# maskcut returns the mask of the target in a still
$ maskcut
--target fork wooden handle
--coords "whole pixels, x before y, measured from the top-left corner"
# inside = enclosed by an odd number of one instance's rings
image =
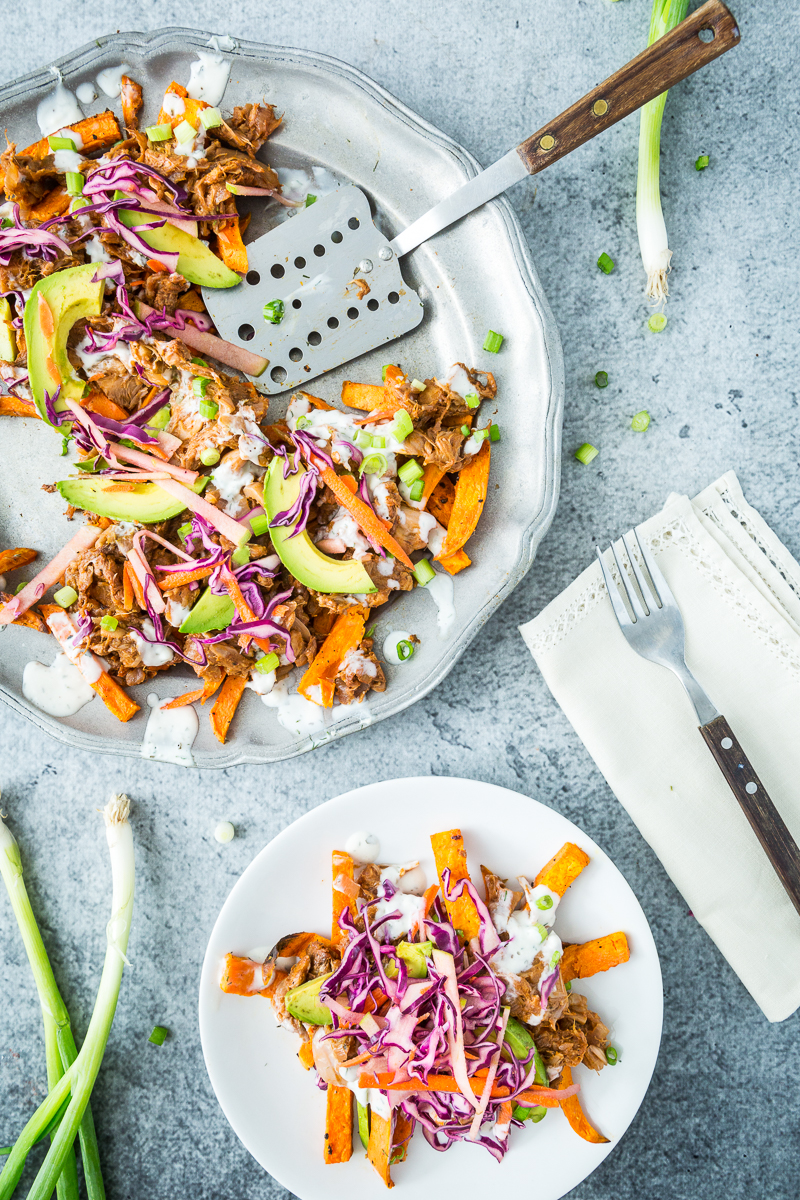
[[[653,99],[728,50],[739,43],[740,35],[735,18],[720,0],[709,0],[671,31],[641,53],[601,84],[523,142],[517,149],[530,174],[537,173]]]
[[[800,849],[791,834],[743,751],[724,716],[719,716],[699,729],[794,906],[800,915]]]

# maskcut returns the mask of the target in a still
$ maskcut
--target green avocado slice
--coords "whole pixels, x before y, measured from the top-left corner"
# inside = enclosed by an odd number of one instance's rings
[[[504,1041],[516,1059],[525,1059],[533,1048],[536,1069],[535,1078],[536,1084],[548,1088],[550,1084],[544,1064],[530,1031],[524,1024],[510,1015],[505,1033]]]
[[[98,268],[95,262],[52,273],[36,283],[25,306],[23,321],[28,357],[29,382],[36,406],[43,420],[50,424],[45,408],[45,392],[52,397],[60,385],[60,397],[56,407],[63,410],[65,399],[81,399],[87,384],[76,375],[67,355],[67,341],[70,331],[77,320],[100,313],[104,289],[104,281],[92,282]],[[45,302],[50,313],[49,318],[40,299]],[[45,328],[42,324],[42,313],[45,317]],[[52,332],[47,328],[52,320]]]
[[[428,973],[427,968],[427,959],[431,957],[433,946],[431,941],[419,943],[410,943],[406,941],[400,941],[395,949],[397,955],[405,961],[409,978],[426,978]],[[385,969],[387,975],[393,978],[399,973],[396,967],[390,959],[386,964]]]
[[[155,251],[179,254],[177,271],[192,283],[220,289],[235,287],[242,282],[240,275],[230,269],[198,238],[168,222],[147,232],[137,228],[138,235]],[[125,209],[117,211],[119,219],[128,227],[157,224],[165,218]]]
[[[359,1136],[364,1149],[368,1151],[369,1147],[370,1121],[370,1115],[369,1106],[363,1104],[357,1100],[357,1106],[358,1128]]]
[[[286,1010],[297,1019],[305,1023],[321,1025],[332,1024],[332,1016],[330,1010],[319,1001],[319,992],[324,982],[331,977],[332,972],[328,972],[290,990],[285,994],[285,1002]]]
[[[235,617],[235,607],[229,595],[216,595],[207,588],[192,608],[189,614],[180,626],[180,632],[187,634],[197,634],[226,628]]]
[[[185,505],[152,482],[136,483],[132,491],[112,490],[113,481],[106,478],[86,475],[59,481],[56,485],[61,496],[72,506],[116,520],[130,521],[146,524],[158,523],[177,515],[185,509]],[[209,480],[207,476],[200,476],[191,487],[198,495]]]
[[[305,530],[291,538],[295,525],[270,527],[269,532],[274,548],[284,565],[299,582],[316,591],[326,593],[367,594],[377,590],[362,564],[354,559],[340,561],[325,555],[312,542]],[[272,460],[266,477],[264,489],[264,505],[271,523],[279,513],[290,508],[298,498],[304,472],[302,468],[284,479],[282,459],[276,457]]]
[[[16,340],[13,328],[11,311],[9,301],[5,298],[0,298],[0,360],[6,362],[13,363],[17,355]]]

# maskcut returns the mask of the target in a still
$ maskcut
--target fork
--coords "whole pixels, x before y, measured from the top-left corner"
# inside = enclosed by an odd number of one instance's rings
[[[683,619],[676,601],[653,555],[639,538],[637,529],[624,534],[622,539],[639,592],[631,584],[612,543],[611,550],[621,581],[621,589],[616,583],[600,551],[596,550],[611,603],[622,633],[633,650],[642,657],[670,669],[680,680],[694,708],[702,735],[795,908],[800,915],[800,850],[746,756],[724,716],[719,713],[685,662],[685,636]],[[636,558],[637,548],[651,578],[648,582]],[[633,613],[632,618],[623,599],[622,588]]]

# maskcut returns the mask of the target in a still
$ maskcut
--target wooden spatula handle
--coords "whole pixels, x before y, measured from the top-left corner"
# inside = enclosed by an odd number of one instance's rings
[[[743,751],[724,716],[720,716],[699,729],[796,910],[800,913],[800,850]]]
[[[535,174],[633,112],[739,43],[740,35],[735,18],[721,0],[709,0],[674,29],[636,57],[596,88],[526,140],[517,149],[530,174]]]

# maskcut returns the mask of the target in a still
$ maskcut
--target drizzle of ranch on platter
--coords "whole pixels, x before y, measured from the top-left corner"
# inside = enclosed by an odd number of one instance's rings
[[[152,622],[149,618],[145,618],[142,623],[141,635],[137,630],[130,630],[130,636],[137,648],[143,665],[147,667],[157,667],[162,666],[172,661],[174,657],[173,651],[166,645],[155,643],[155,630]]]
[[[40,102],[37,108],[37,122],[43,137],[53,134],[59,129],[83,119],[83,114],[74,95],[64,85],[59,74],[56,88]]]
[[[157,694],[150,694],[146,700],[151,710],[141,748],[142,757],[177,765],[194,766],[191,748],[199,728],[198,714],[191,704],[175,709],[164,709],[170,698],[159,701]]]
[[[452,577],[437,572],[434,578],[427,583],[422,590],[429,594],[438,607],[437,622],[440,638],[444,639],[449,635],[455,620],[456,612],[454,601],[454,585]]]
[[[399,665],[408,660],[400,658],[399,647],[402,642],[411,642],[412,635],[406,631],[394,631],[387,635],[383,643],[382,650],[383,656],[385,661],[394,665]]]
[[[231,67],[230,61],[225,59],[221,53],[198,50],[196,61],[191,64],[190,73],[187,89],[189,97],[206,101],[210,106],[217,106],[221,101],[227,85]]]
[[[66,654],[58,653],[49,668],[36,661],[27,663],[24,669],[22,685],[23,695],[38,708],[54,717],[66,717],[75,715],[84,705],[94,699],[95,694],[78,669],[69,660]]]
[[[498,932],[508,932],[509,940],[501,944],[499,951],[492,957],[492,966],[495,971],[512,974],[519,974],[529,969],[540,955],[546,965],[541,982],[555,971],[562,954],[562,942],[551,927],[555,920],[559,897],[543,885],[533,886],[521,875],[519,879],[525,892],[527,907],[510,913],[503,894],[492,907],[491,914]]]
[[[104,94],[110,98],[114,98],[120,95],[122,87],[122,75],[130,75],[131,69],[129,65],[124,63],[117,66],[107,68],[99,73],[96,79],[98,86]]]

